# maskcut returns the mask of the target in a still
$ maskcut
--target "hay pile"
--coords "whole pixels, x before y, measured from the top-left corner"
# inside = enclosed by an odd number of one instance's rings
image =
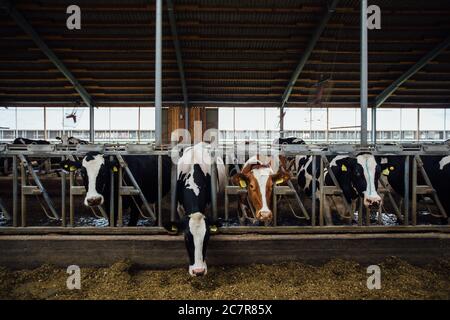
[[[333,260],[321,266],[311,266],[293,262],[274,265],[259,265],[224,267],[210,267],[206,277],[192,278],[187,274],[187,267],[168,270],[139,270],[127,261],[121,261],[108,268],[81,268],[82,289],[69,291],[66,287],[67,274],[65,269],[44,265],[36,269],[15,271],[0,268],[0,299],[450,299],[450,261],[439,261],[424,267],[417,267],[395,258],[390,258],[380,264],[382,274],[380,290],[368,290],[366,286],[367,275],[365,267],[351,261]]]

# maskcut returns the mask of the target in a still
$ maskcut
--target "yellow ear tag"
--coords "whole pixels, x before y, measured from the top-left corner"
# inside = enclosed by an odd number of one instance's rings
[[[112,169],[113,172],[118,172],[118,169],[115,165]]]
[[[171,232],[178,232],[178,228],[174,225],[172,225],[171,230]]]
[[[77,167],[73,166],[70,166],[70,171],[73,172],[77,170]]]
[[[241,189],[242,188],[246,188],[247,186],[247,184],[245,180],[241,179],[239,181]]]
[[[383,175],[388,176],[390,172],[389,169],[388,170],[387,168],[383,170],[382,173]]]
[[[282,178],[278,179],[277,179],[275,183],[275,184],[279,185],[277,184],[282,184],[284,181],[284,179]]]
[[[343,164],[341,167],[341,171],[346,172],[347,172],[347,167]]]
[[[214,233],[218,231],[218,229],[216,225],[211,225],[210,228],[210,232]]]
[[[392,166],[388,169],[391,171],[394,171],[395,168]]]

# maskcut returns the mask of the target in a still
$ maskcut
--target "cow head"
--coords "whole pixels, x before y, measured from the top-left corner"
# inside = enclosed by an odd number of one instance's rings
[[[106,189],[106,184],[108,183],[111,170],[114,172],[117,171],[117,163],[109,160],[109,156],[105,156],[97,152],[88,152],[81,162],[68,160],[62,162],[61,167],[67,171],[72,171],[80,170],[86,190],[86,195],[84,201],[85,205],[90,207],[101,206],[104,202],[104,194]]]
[[[336,161],[337,169],[339,171],[338,179],[344,192],[345,197],[346,197],[348,201],[351,196],[348,192],[353,192],[364,199],[364,205],[370,209],[377,209],[381,203],[381,198],[377,191],[378,183],[382,170],[381,166],[372,154],[364,153],[358,155],[354,158],[350,157],[344,157],[340,160]],[[348,182],[353,190],[349,190]]]
[[[248,164],[243,168],[242,172],[235,175],[232,178],[233,183],[247,189],[248,197],[250,203],[253,207],[255,209],[256,219],[263,221],[271,221],[273,216],[272,211],[272,200],[273,186],[286,183],[290,179],[290,175],[281,166],[277,173],[274,173],[270,165],[261,164],[260,162],[255,164]]]
[[[172,222],[163,226],[172,234],[178,234],[183,233],[184,235],[185,244],[189,258],[189,267],[188,271],[191,276],[203,276],[207,274],[206,254],[208,242],[211,233],[217,232],[218,228],[216,223],[212,223],[206,216],[199,212],[195,212],[184,216],[179,222]]]

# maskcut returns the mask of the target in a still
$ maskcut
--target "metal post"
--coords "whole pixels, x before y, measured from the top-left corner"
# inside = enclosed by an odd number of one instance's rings
[[[417,135],[416,139],[418,143],[420,140],[420,108],[418,108],[417,111],[417,126],[416,137]]]
[[[94,143],[95,139],[94,120],[94,115],[95,111],[93,106],[90,106],[89,111],[90,109],[89,127],[90,136],[89,137],[89,141],[90,143]]]
[[[123,176],[123,170],[122,166],[119,166],[118,171],[118,212],[117,225],[118,227],[122,227],[123,225],[123,211],[122,201],[123,201],[121,192],[122,188]]]
[[[62,227],[66,227],[66,174],[63,169],[61,172],[61,219]],[[66,160],[65,159],[64,155],[62,158],[62,161]]]
[[[361,50],[360,55],[360,90],[361,118],[361,122],[360,145],[367,145],[367,117],[368,95],[368,46],[367,17],[367,0],[361,0],[361,25],[361,33],[360,46]]]
[[[320,156],[320,167],[319,186],[320,190],[319,191],[320,206],[319,215],[319,222],[320,226],[324,226],[324,201],[325,197],[324,188],[324,167],[323,156]]]
[[[411,199],[412,197],[411,203],[412,207],[411,211],[412,217],[412,225],[416,225],[417,221],[417,170],[417,160],[416,156],[413,157],[412,168],[412,192]]]
[[[158,226],[161,227],[163,226],[162,219],[162,185],[163,181],[162,172],[162,156],[160,155],[158,155],[158,202]]]
[[[376,144],[377,142],[376,130],[377,128],[377,108],[374,106],[373,105],[372,112],[372,132],[371,130],[372,138],[372,144]]]
[[[170,221],[176,221],[177,201],[177,192],[176,194],[177,188],[177,167],[176,163],[172,162],[171,169],[171,208]]]
[[[217,221],[218,217],[217,204],[217,191],[218,181],[216,164],[216,160],[215,151],[211,149],[211,204],[213,221]]]
[[[312,157],[312,198],[312,226],[315,226],[316,224],[316,169],[317,171],[316,157],[314,154]]]
[[[26,227],[26,222],[27,218],[26,211],[26,197],[25,195],[24,188],[26,185],[26,174],[25,172],[26,168],[23,162],[21,161],[20,167],[21,171],[21,227]]]
[[[13,155],[12,159],[13,165],[12,163],[13,169],[13,226],[16,227],[18,226],[18,184],[17,163],[17,157]]]
[[[162,0],[156,0],[156,24],[155,47],[155,142],[156,146],[162,146]]]
[[[74,185],[74,180],[76,179],[75,174],[74,172],[70,172],[69,175],[69,225],[70,227],[74,227],[74,197],[73,190],[72,186]]]
[[[115,225],[114,209],[115,205],[114,190],[115,185],[115,181],[114,177],[115,173],[111,170],[110,177],[110,200],[109,225],[110,227],[114,227]],[[114,156],[110,156],[110,161],[112,161],[114,160]]]
[[[409,179],[410,169],[409,171],[410,164],[409,162],[410,156],[406,156],[405,158],[405,162],[404,169],[405,167],[404,182],[404,224],[407,225],[409,224]]]

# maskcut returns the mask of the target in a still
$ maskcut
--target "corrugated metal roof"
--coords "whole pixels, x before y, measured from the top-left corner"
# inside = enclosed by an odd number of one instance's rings
[[[200,101],[266,101],[279,102],[286,85],[326,7],[327,0],[174,0],[178,31],[190,99]],[[119,102],[152,100],[154,79],[154,46],[155,10],[153,2],[145,0],[103,0],[95,1],[50,0],[43,2],[20,0],[14,3],[48,45],[97,100]],[[429,0],[425,4],[420,0],[377,0],[382,10],[382,29],[369,31],[369,97],[373,98],[430,50],[450,34],[450,2],[445,0]],[[330,101],[350,104],[359,103],[359,0],[341,0],[309,59],[294,89],[290,103],[308,101],[318,80],[328,76],[334,83],[327,92]],[[68,82],[22,30],[4,12],[0,11],[0,101],[65,101],[72,103],[79,98],[73,89],[67,88]],[[387,102],[430,102],[450,104],[450,52],[446,51],[407,82]],[[167,13],[164,6],[163,29],[163,98],[167,101],[182,101],[181,86]],[[65,8],[75,2],[82,8],[82,31],[70,31],[65,28]]]

